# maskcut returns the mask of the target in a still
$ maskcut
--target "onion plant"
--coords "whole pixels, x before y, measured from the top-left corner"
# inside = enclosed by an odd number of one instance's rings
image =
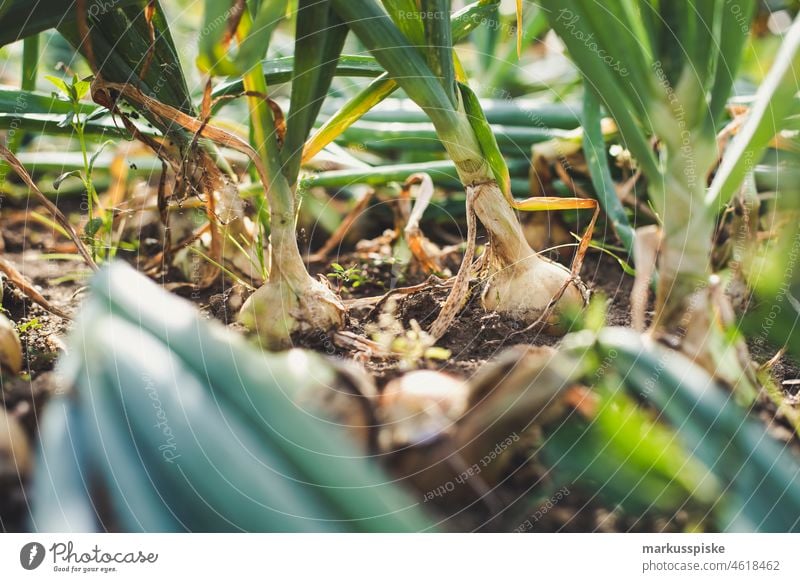
[[[286,1],[245,3],[235,18],[229,17],[229,27],[236,31],[238,49],[233,57],[227,50],[231,39],[228,29],[209,25],[207,29],[218,32],[202,37],[198,65],[209,74],[236,74],[242,76],[242,85],[248,97],[251,125],[251,141],[261,160],[266,178],[264,185],[269,205],[270,255],[268,281],[250,297],[243,307],[239,318],[249,328],[255,330],[261,342],[267,347],[287,347],[292,335],[298,333],[325,333],[342,325],[344,314],[341,302],[327,285],[309,276],[301,257],[295,233],[296,202],[295,195],[301,163],[302,149],[335,73],[347,31],[327,2],[299,2],[295,15],[296,29],[290,109],[286,119],[285,134],[279,136],[278,120],[270,104],[261,63],[273,29],[286,12]],[[206,2],[206,21],[210,23],[231,13],[222,3]]]
[[[446,0],[383,2],[372,0],[356,3],[343,0],[332,0],[336,11],[400,88],[425,111],[455,166],[469,202],[490,236],[489,280],[483,294],[484,308],[510,314],[524,321],[537,322],[554,298],[577,303],[582,302],[582,293],[569,270],[538,255],[526,240],[514,211],[508,169],[476,97],[468,86],[453,53],[450,1]]]
[[[624,144],[634,156],[647,181],[649,198],[660,219],[661,243],[658,265],[657,309],[652,328],[662,337],[668,337],[698,362],[736,384],[747,362],[731,362],[728,338],[724,337],[724,295],[714,291],[710,264],[712,245],[719,210],[740,187],[743,176],[752,170],[767,140],[777,133],[787,96],[774,101],[775,89],[752,108],[753,123],[768,122],[761,132],[761,145],[749,162],[737,151],[756,145],[749,135],[739,136],[746,142],[725,152],[717,178],[709,193],[708,182],[720,156],[716,138],[725,123],[725,108],[730,96],[756,3],[752,0],[685,1],[664,3],[611,1],[600,4],[592,0],[544,1],[550,20],[585,79],[585,91],[594,94],[617,123]],[[776,86],[791,66],[796,49],[796,26],[789,34],[776,66]],[[791,95],[797,90],[796,83],[787,77],[784,89]]]
[[[206,31],[200,38],[199,67],[209,75],[238,75],[250,107],[252,149],[239,139],[207,122],[212,110],[209,92],[204,97],[201,122],[191,97],[159,2],[133,0],[110,5],[92,2],[71,6],[45,6],[28,14],[26,2],[5,3],[0,14],[4,35],[0,39],[7,43],[54,26],[83,54],[96,74],[91,97],[124,121],[125,129],[150,147],[171,167],[191,194],[204,194],[212,230],[211,261],[219,260],[228,248],[228,232],[241,227],[241,202],[238,198],[236,178],[211,142],[240,149],[253,157],[269,203],[269,217],[263,200],[256,203],[263,227],[269,228],[271,256],[268,282],[249,300],[242,312],[242,320],[257,331],[265,346],[285,347],[293,333],[312,330],[327,331],[342,324],[343,307],[330,289],[309,275],[300,256],[294,230],[296,210],[295,193],[303,146],[336,70],[347,28],[337,24],[328,3],[300,2],[297,20],[296,58],[291,62],[292,102],[283,136],[276,128],[284,121],[273,113],[267,93],[267,79],[285,74],[285,67],[265,71],[261,64],[273,29],[286,13],[287,2],[206,3]],[[25,123],[56,131],[63,116],[52,114],[46,119],[32,115],[23,116]],[[121,110],[123,100],[143,115],[157,131],[137,126]],[[114,122],[93,120],[85,124],[86,133],[104,133]],[[203,277],[199,284],[208,285],[219,271],[211,268],[212,277]],[[235,38],[237,51],[229,50]],[[167,207],[160,196],[160,209]]]

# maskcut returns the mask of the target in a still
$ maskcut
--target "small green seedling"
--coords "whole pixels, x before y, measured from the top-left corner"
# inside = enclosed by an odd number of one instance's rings
[[[21,334],[26,332],[40,329],[43,327],[37,318],[33,318],[25,323],[20,323],[17,327],[18,332]]]
[[[58,176],[53,184],[56,191],[67,178],[75,177],[81,180],[86,191],[88,220],[84,228],[84,237],[91,250],[93,260],[113,259],[119,246],[110,239],[113,228],[113,209],[109,209],[97,215],[97,208],[101,207],[100,202],[92,177],[94,164],[98,156],[111,141],[106,141],[90,156],[88,152],[86,136],[86,125],[90,117],[81,111],[81,101],[90,93],[92,78],[79,79],[75,74],[70,81],[53,76],[45,76],[58,90],[53,96],[66,98],[72,106],[73,112],[66,115],[61,125],[69,125],[73,128],[81,149],[83,164],[83,169],[70,171]],[[109,240],[103,241],[104,235],[108,235]]]
[[[326,275],[328,278],[339,282],[340,289],[344,286],[348,286],[352,289],[356,289],[370,280],[363,272],[359,266],[355,264],[347,268],[338,263],[332,263],[331,266],[332,271]]]

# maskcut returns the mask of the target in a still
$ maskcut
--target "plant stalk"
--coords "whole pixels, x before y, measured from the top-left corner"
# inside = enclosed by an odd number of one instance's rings
[[[244,88],[247,92],[251,123],[251,141],[264,166],[267,181],[265,193],[269,208],[270,258],[268,281],[245,302],[239,317],[245,326],[255,331],[264,347],[276,349],[290,347],[292,335],[296,333],[323,333],[342,326],[344,309],[332,291],[310,276],[306,269],[298,246],[295,229],[296,206],[294,189],[282,171],[281,151],[278,142],[274,116],[266,99],[267,85],[259,63],[243,77]],[[249,16],[246,11],[240,26],[245,35],[250,24]],[[262,211],[266,215],[263,202],[257,204],[263,225]]]
[[[733,388],[738,401],[745,406],[751,404],[757,396],[758,382],[750,366],[746,345],[740,340],[731,339],[725,334],[733,314],[728,298],[713,282],[710,262],[712,254],[715,217],[704,204],[706,185],[705,169],[711,166],[711,154],[715,153],[714,140],[694,140],[696,150],[685,156],[680,154],[669,158],[662,182],[651,185],[652,198],[662,218],[662,240],[659,259],[659,279],[656,297],[656,311],[652,328],[658,336],[665,337],[677,342],[682,352],[713,375]],[[702,169],[695,175],[696,168]]]
[[[708,293],[712,239],[715,223],[713,216],[707,212],[703,203],[706,182],[705,169],[711,166],[706,161],[713,149],[705,145],[702,139],[696,139],[694,148],[681,150],[677,147],[666,146],[665,169],[661,182],[651,184],[652,199],[662,220],[662,242],[659,263],[659,280],[654,328],[664,333],[683,338],[685,346],[696,355],[701,351],[710,320]]]
[[[270,182],[268,192],[260,196],[256,203],[259,218],[263,228],[270,233],[271,240],[269,280],[276,281],[286,275],[307,276],[303,264],[295,236],[294,227],[295,208],[294,195],[288,183],[280,170],[279,152],[272,114],[266,101],[259,96],[266,94],[267,86],[259,67],[255,67],[243,77],[245,90],[252,95],[247,97],[250,114],[253,145],[264,163]],[[302,269],[302,273],[298,272],[298,266]]]
[[[456,111],[458,122],[453,126],[448,124],[444,127],[434,118],[437,132],[455,166],[460,179],[465,188],[482,186],[474,201],[475,213],[488,232],[494,259],[505,265],[511,265],[536,254],[525,239],[521,225],[513,209],[497,184],[467,117],[463,110]]]

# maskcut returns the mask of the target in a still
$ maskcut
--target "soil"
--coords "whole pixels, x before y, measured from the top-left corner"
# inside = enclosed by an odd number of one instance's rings
[[[458,530],[508,531],[521,528],[526,531],[680,531],[689,522],[686,515],[629,518],[603,505],[585,491],[576,491],[542,515],[541,508],[549,498],[513,503],[518,494],[528,491],[532,479],[542,479],[541,468],[534,465],[523,449],[518,451],[507,468],[510,485],[503,500],[505,511],[499,516],[480,504],[449,518],[446,524]],[[64,338],[70,323],[42,310],[6,281],[4,286],[3,307],[10,319],[26,330],[20,334],[25,356],[24,373],[17,377],[0,379],[3,405],[18,420],[33,444],[36,440],[37,419],[50,396],[61,388],[53,366],[65,349]],[[488,314],[481,309],[477,289],[473,292],[468,304],[447,335],[437,344],[450,352],[448,359],[427,361],[427,367],[467,378],[503,350],[515,344],[556,346],[561,339],[537,329],[527,330],[516,321],[494,314]],[[6,256],[55,305],[71,314],[77,313],[84,297],[85,279],[80,277],[53,282],[56,278],[86,270],[79,261],[44,260],[40,254],[50,241],[40,241],[33,249],[20,234],[12,232],[5,236]],[[625,274],[614,259],[600,252],[589,250],[581,276],[593,292],[601,292],[608,300],[607,321],[609,325],[630,326],[630,298],[633,280]],[[398,297],[395,314],[407,328],[414,319],[424,329],[434,320],[449,290],[433,286],[423,291]],[[27,504],[25,491],[16,476],[0,475],[0,531],[22,531],[26,528]],[[244,299],[241,287],[222,281],[202,294],[196,305],[203,314],[235,327],[235,314]],[[346,299],[379,295],[392,287],[393,274],[389,264],[368,264],[355,254],[336,258],[340,264],[362,264],[366,279],[358,288],[346,287],[340,290]],[[800,450],[788,424],[777,416],[775,406],[770,403],[758,403],[757,412],[771,427],[774,434]],[[403,372],[396,361],[368,360],[363,364],[374,377],[379,389]],[[368,326],[375,323],[380,311],[368,306],[353,309],[350,314],[350,331],[363,334]],[[800,378],[800,366],[784,356],[775,363],[772,370],[779,383]],[[798,385],[790,382],[784,385],[788,402],[796,403]],[[330,273],[330,262],[312,265],[312,272],[323,274]],[[753,356],[760,362],[771,358],[775,353],[763,348]],[[404,281],[404,286],[419,283],[425,278],[417,275]]]
[[[495,313],[487,313],[480,305],[480,289],[473,287],[467,304],[448,332],[436,345],[450,351],[451,356],[442,362],[428,361],[430,367],[467,378],[485,363],[509,347],[517,344],[557,346],[561,336],[550,334],[540,328],[530,329],[513,318]],[[629,326],[630,322],[630,296],[633,280],[626,275],[614,259],[598,252],[590,251],[584,263],[582,277],[593,293],[600,292],[608,298],[607,319],[609,325]],[[428,328],[436,318],[449,293],[449,288],[432,286],[422,291],[406,295],[398,295],[396,316],[407,329],[413,319],[424,329]],[[350,289],[346,296],[356,298],[374,295],[377,289],[381,295],[393,288],[391,266],[369,267],[370,284],[369,289]],[[354,331],[364,333],[366,325],[375,323],[379,310],[370,306],[351,310],[351,326]],[[367,366],[374,375],[379,386],[401,373],[395,363],[366,362]],[[358,264],[360,258],[355,255],[336,258],[343,264]],[[423,275],[404,280],[404,285],[412,286],[426,281]],[[327,265],[312,265],[312,272],[325,273]]]
[[[19,422],[31,444],[36,442],[37,422],[49,397],[59,389],[54,367],[57,359],[65,351],[64,336],[68,329],[69,324],[58,316],[52,315],[30,300],[11,284],[4,281],[2,303],[5,314],[23,330],[19,334],[24,356],[23,374],[12,378],[0,376],[0,391],[3,405],[8,413]],[[41,259],[39,251],[29,251],[25,253],[5,253],[5,257],[42,291],[46,298],[69,313],[76,311],[81,297],[81,286],[75,282],[52,285],[49,281],[73,267],[77,272],[83,269],[83,264],[77,261],[55,262]],[[0,528],[4,531],[24,531],[27,517],[27,498],[17,476],[0,475]]]

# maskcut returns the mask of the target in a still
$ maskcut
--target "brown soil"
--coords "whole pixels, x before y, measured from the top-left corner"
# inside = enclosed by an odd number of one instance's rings
[[[449,331],[437,344],[451,352],[450,358],[442,362],[428,362],[433,368],[468,377],[484,363],[508,347],[518,344],[557,346],[561,335],[553,335],[540,328],[528,329],[517,320],[495,313],[487,313],[480,305],[480,288],[472,287],[468,303]],[[624,273],[616,261],[607,255],[591,250],[586,257],[582,271],[582,277],[593,293],[602,293],[607,299],[607,321],[609,325],[626,326],[630,324],[630,296],[633,280]],[[398,295],[396,316],[407,328],[412,319],[426,330],[436,318],[449,292],[447,288],[431,286],[425,290],[407,295]],[[393,288],[391,267],[368,265],[362,268],[369,276],[369,287],[346,290],[346,297],[356,298],[385,293]],[[380,309],[364,307],[350,311],[351,326],[354,331],[363,332],[366,325],[376,322]],[[379,383],[387,381],[399,373],[395,363],[367,363]],[[361,264],[357,255],[336,258],[342,264]],[[424,282],[425,276],[415,276],[404,281],[403,286],[411,286]],[[330,271],[327,264],[312,265],[312,272],[325,273]]]

